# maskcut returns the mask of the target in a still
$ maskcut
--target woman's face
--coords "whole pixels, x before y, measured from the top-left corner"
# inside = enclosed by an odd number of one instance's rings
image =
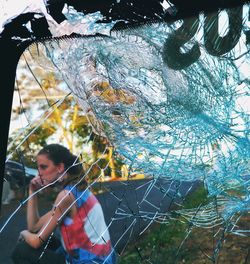
[[[43,185],[46,185],[56,180],[63,173],[64,167],[63,163],[61,163],[57,165],[55,165],[53,161],[49,159],[47,155],[45,154],[41,154],[37,156],[37,164],[39,175],[43,183]]]

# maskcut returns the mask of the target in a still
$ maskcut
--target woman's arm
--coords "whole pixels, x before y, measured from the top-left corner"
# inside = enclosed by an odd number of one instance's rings
[[[28,200],[27,209],[27,227],[30,232],[36,232],[40,229],[39,228],[37,225],[40,219],[38,209],[38,200],[37,195],[34,195]],[[39,176],[36,176],[36,177],[32,179],[29,185],[29,196],[33,195],[34,192],[40,188],[42,187],[42,182]]]
[[[72,195],[69,195],[68,191],[61,191],[58,195],[56,199],[55,204],[52,210],[50,211],[42,217],[40,219],[36,224],[37,227],[39,222],[41,225],[41,227],[38,233],[34,234],[27,230],[22,231],[20,234],[21,238],[23,238],[30,246],[34,248],[38,248],[46,241],[57,226],[62,217],[69,209],[72,203]]]

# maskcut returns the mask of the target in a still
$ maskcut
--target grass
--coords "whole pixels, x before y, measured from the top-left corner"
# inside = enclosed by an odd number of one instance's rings
[[[171,220],[168,224],[156,224],[153,226],[133,243],[131,243],[120,257],[119,264],[144,264],[148,263],[155,264],[173,264],[177,263],[200,264],[209,264],[214,263],[233,264],[237,263],[244,264],[250,263],[250,248],[249,250],[250,241],[250,237],[241,237],[234,235],[226,234],[225,239],[220,246],[219,254],[213,259],[214,250],[217,246],[223,234],[221,229],[217,228],[213,228],[209,229],[192,227],[188,222],[183,222],[178,216],[175,220]],[[184,208],[194,208],[202,204],[204,205],[209,202],[206,191],[203,187],[199,187],[196,191],[187,197],[186,201],[184,201]],[[245,230],[249,230],[249,216],[243,216],[239,223]],[[191,231],[188,237],[185,237]]]

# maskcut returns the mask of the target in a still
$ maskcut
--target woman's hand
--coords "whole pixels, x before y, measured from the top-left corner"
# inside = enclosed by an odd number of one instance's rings
[[[40,176],[37,176],[35,177],[30,181],[29,188],[31,192],[35,192],[36,191],[45,185],[43,183]]]
[[[43,242],[37,234],[29,232],[28,230],[24,230],[20,232],[19,238],[18,240],[19,242],[24,241],[32,247],[37,249],[38,248],[42,245]]]
[[[22,231],[21,231],[19,235],[18,242],[25,241],[25,236],[27,236],[27,234],[28,230],[24,230]]]

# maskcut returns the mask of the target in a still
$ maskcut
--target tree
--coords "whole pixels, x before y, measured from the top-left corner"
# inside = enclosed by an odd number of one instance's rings
[[[18,67],[18,72],[16,82],[16,91],[19,95],[20,104],[12,109],[12,121],[21,115],[25,115],[29,124],[22,135],[18,135],[19,131],[14,131],[9,138],[9,147],[8,152],[15,161],[25,156],[25,163],[30,166],[34,166],[34,158],[38,150],[47,143],[52,140],[59,142],[63,142],[72,152],[81,149],[83,145],[91,144],[88,153],[82,151],[82,158],[84,159],[86,170],[94,163],[90,172],[90,178],[95,178],[102,174],[109,175],[113,179],[121,175],[120,170],[122,163],[119,158],[114,158],[113,149],[109,144],[106,138],[94,133],[87,117],[76,102],[74,98],[65,88],[65,83],[57,76],[53,70],[45,71],[39,65],[33,63],[34,53],[32,57],[27,51],[20,60]],[[122,92],[119,94],[115,94],[113,89],[106,83],[102,83],[97,86],[106,92],[100,94],[105,100],[109,100],[112,103],[120,97],[124,100],[126,99],[126,94]],[[40,116],[47,116],[42,122],[35,112],[40,113]],[[128,97],[128,101],[132,99]]]

